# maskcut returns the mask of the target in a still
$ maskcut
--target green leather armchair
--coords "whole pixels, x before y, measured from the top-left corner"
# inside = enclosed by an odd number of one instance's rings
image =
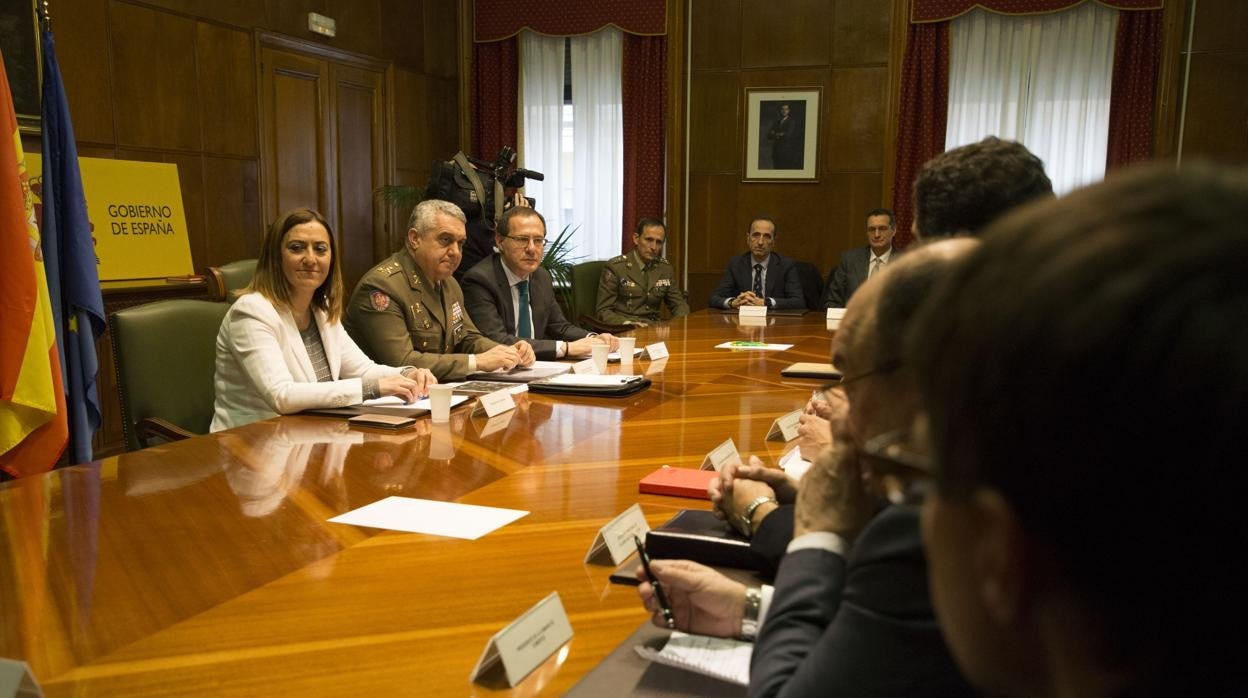
[[[245,259],[228,263],[218,267],[207,267],[205,271],[210,291],[214,300],[232,303],[237,296],[234,292],[242,289],[249,285],[254,275],[258,259]]]
[[[146,447],[152,436],[171,441],[209,432],[214,409],[215,340],[229,303],[178,299],[162,301],[126,308],[111,315],[109,325],[120,396],[124,438],[127,451]]]

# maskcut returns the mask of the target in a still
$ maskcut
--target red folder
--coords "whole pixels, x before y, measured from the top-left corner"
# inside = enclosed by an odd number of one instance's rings
[[[642,479],[639,484],[639,493],[668,495],[704,499],[709,499],[707,488],[710,481],[718,477],[718,472],[713,470],[699,470],[687,468],[679,468],[663,467],[651,473]]]

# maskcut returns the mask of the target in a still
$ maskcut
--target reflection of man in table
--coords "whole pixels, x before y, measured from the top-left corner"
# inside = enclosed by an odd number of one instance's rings
[[[798,126],[796,118],[792,115],[789,104],[783,102],[780,106],[780,117],[773,124],[768,132],[768,139],[772,145],[772,163],[774,169],[803,169],[803,145],[802,140],[805,133]]]

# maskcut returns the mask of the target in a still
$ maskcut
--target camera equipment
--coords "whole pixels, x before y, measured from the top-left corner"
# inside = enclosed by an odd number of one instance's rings
[[[462,209],[469,220],[481,219],[490,230],[494,229],[506,203],[504,189],[523,187],[526,179],[543,180],[544,174],[515,166],[516,153],[511,147],[503,146],[492,163],[467,156],[461,151],[448,161],[435,161],[431,168],[431,175],[424,197],[442,199],[454,203]]]

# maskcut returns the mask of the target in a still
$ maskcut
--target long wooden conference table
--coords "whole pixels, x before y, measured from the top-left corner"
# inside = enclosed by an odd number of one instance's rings
[[[772,420],[804,403],[817,381],[781,378],[780,369],[795,361],[828,362],[831,335],[821,314],[768,318],[766,326],[742,326],[735,315],[704,312],[636,332],[639,347],[661,339],[672,353],[666,362],[635,361],[633,372],[649,374],[653,387],[623,399],[520,394],[510,421],[500,426],[459,407],[448,425],[432,425],[427,418],[397,434],[353,429],[330,417],[282,417],[0,485],[0,656],[27,661],[49,696],[222,694],[369,695],[559,694],[567,691],[649,618],[632,588],[608,584],[611,567],[582,563],[599,527],[638,501],[652,527],[684,508],[710,508],[706,501],[638,494],[638,480],[662,465],[697,468],[709,450],[731,436],[741,452],[774,464],[791,445],[764,439]],[[468,676],[490,637],[552,591],[559,593],[575,634],[570,642],[513,689],[470,683]],[[528,510],[530,514],[475,541],[352,527],[326,519],[391,495]],[[734,338],[795,345],[785,352],[724,350],[714,346]]]

